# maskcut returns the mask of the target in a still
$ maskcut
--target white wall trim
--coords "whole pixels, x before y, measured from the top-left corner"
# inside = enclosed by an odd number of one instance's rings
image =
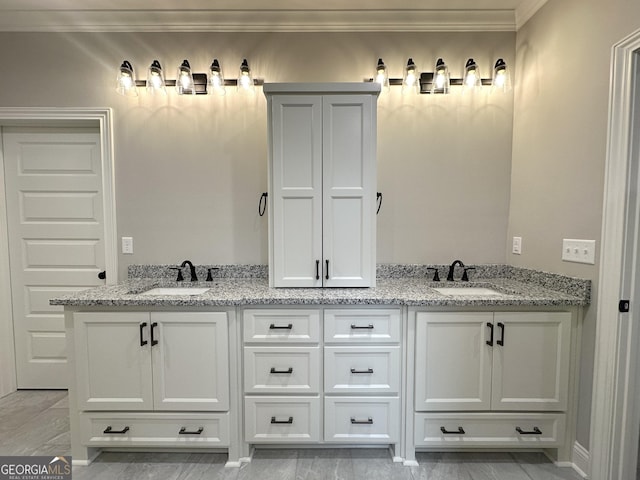
[[[0,125],[58,125],[70,122],[90,122],[94,125],[99,125],[101,143],[104,210],[105,269],[107,273],[107,283],[112,284],[117,283],[118,267],[117,234],[114,172],[112,112],[110,108],[10,108],[0,107]],[[15,356],[11,300],[11,292],[9,264],[8,230],[4,176],[4,158],[0,153],[0,397],[16,390]]]
[[[590,455],[588,450],[583,447],[580,443],[576,441],[573,448],[573,468],[581,477],[585,478],[589,478],[589,469]]]
[[[623,480],[624,449],[620,445],[621,440],[630,435],[638,436],[638,428],[627,424],[635,402],[628,402],[629,397],[636,394],[626,388],[637,374],[635,365],[628,363],[624,346],[629,339],[625,339],[623,326],[628,322],[630,314],[618,314],[618,302],[623,294],[625,265],[625,254],[624,247],[626,235],[625,229],[629,194],[629,174],[632,161],[633,147],[630,132],[633,119],[632,103],[634,55],[640,48],[640,30],[614,45],[612,55],[604,204],[601,249],[601,266],[599,281],[594,379],[590,439],[591,474],[594,479]]]

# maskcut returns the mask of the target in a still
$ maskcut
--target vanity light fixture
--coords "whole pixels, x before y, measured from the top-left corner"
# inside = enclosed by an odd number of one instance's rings
[[[431,94],[448,94],[450,86],[450,76],[448,68],[442,58],[439,58],[436,63],[435,67],[435,71],[433,80]]]
[[[389,78],[387,72],[387,68],[381,58],[379,58],[377,63],[376,70],[375,82],[379,83],[382,91],[389,91]]]
[[[155,59],[150,66],[148,70],[146,86],[147,92],[153,95],[159,94],[166,95],[165,82],[163,70],[159,61]]]
[[[465,64],[463,82],[462,81],[463,91],[473,91],[478,90],[482,87],[482,82],[479,68],[473,58],[469,58]]]
[[[403,79],[402,88],[402,94],[417,94],[420,88],[418,78],[417,71],[417,67],[411,58],[409,58],[405,69],[405,74]]]
[[[240,67],[239,75],[237,83],[237,88],[239,92],[250,93],[254,93],[254,83],[248,63],[244,58]]]
[[[506,64],[502,58],[499,58],[496,62],[494,68],[494,72],[492,86],[492,91],[500,91],[505,92],[511,89],[511,85],[510,78],[510,74]]]
[[[208,93],[210,94],[225,95],[226,92],[225,87],[225,82],[222,70],[219,63],[218,59],[214,59],[210,67],[209,78],[209,86]]]
[[[175,87],[177,92],[179,95],[190,94],[195,94],[195,88],[194,79],[189,62],[185,59],[179,67],[178,67]]]
[[[125,60],[121,65],[118,71],[116,82],[116,91],[120,94],[124,96],[137,96],[138,94],[135,82],[133,67],[129,61]]]

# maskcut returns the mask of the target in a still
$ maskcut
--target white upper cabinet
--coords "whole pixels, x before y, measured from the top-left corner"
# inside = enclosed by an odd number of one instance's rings
[[[269,266],[271,287],[375,287],[376,185],[376,105],[379,88],[376,84],[356,84],[268,84],[263,87],[269,103],[270,177],[270,231]]]

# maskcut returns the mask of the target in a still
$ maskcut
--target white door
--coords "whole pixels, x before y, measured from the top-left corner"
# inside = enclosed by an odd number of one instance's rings
[[[569,312],[526,312],[514,313],[501,312],[494,315],[495,337],[493,359],[492,410],[499,410],[561,411],[566,410],[568,394],[571,316]]]
[[[18,388],[67,388],[67,370],[63,308],[49,306],[49,298],[102,284],[97,275],[105,266],[101,156],[99,133],[94,129],[3,129],[3,155],[4,156],[12,301]]]
[[[368,95],[337,95],[323,97],[323,248],[325,275],[324,287],[375,287],[375,216],[376,163],[375,158],[375,97]]]
[[[479,410],[489,410],[491,399],[491,372],[492,346],[486,343],[492,343],[493,312],[445,312],[441,313],[419,312],[417,316],[416,331],[415,404],[416,411]]]

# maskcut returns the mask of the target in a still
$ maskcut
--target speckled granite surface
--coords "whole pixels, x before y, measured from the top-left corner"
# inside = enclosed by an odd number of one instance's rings
[[[472,282],[431,282],[432,274],[426,275],[426,268],[432,266],[416,265],[403,265],[395,266],[383,265],[378,267],[377,287],[373,288],[269,288],[264,266],[221,266],[212,282],[188,282],[188,269],[183,270],[187,281],[174,282],[175,271],[168,270],[168,266],[131,266],[128,280],[117,285],[99,287],[51,300],[51,304],[81,307],[96,306],[117,307],[138,306],[153,307],[186,306],[291,305],[396,305],[419,306],[573,306],[588,305],[590,300],[590,281],[501,265],[484,265],[471,272]],[[452,286],[461,287],[486,287],[499,291],[502,295],[492,296],[442,295],[432,288]],[[155,287],[210,287],[205,293],[197,295],[166,295],[156,296],[144,295],[144,292]],[[436,266],[440,268],[440,277],[445,280],[448,267]],[[200,278],[206,278],[206,268],[211,266],[203,266],[198,272]],[[456,279],[460,278],[461,272],[456,271]],[[152,274],[156,274],[155,278],[148,278]]]

